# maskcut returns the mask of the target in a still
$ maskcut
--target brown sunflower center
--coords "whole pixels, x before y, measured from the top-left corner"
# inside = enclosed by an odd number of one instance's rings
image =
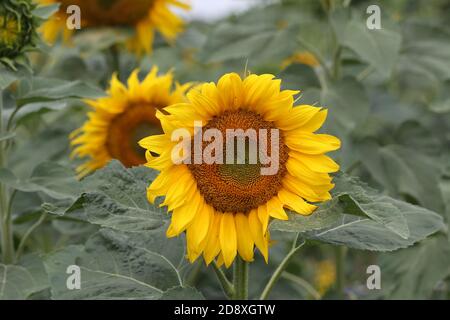
[[[149,12],[153,5],[154,0],[136,0],[132,1],[126,0],[62,0],[62,10],[66,11],[67,7],[71,5],[77,5],[80,7],[82,16],[81,17],[84,24],[91,26],[127,26],[134,25],[148,16]]]
[[[262,174],[261,169],[270,165],[258,158],[255,164],[253,160],[252,153],[255,149],[250,148],[252,144],[258,148],[265,148],[264,152],[269,156],[273,154],[271,149],[272,139],[277,139],[271,135],[272,130],[276,129],[272,123],[264,120],[261,116],[253,112],[241,109],[236,111],[228,111],[219,116],[215,117],[204,126],[203,130],[216,129],[220,131],[224,140],[223,148],[224,163],[203,164],[189,164],[188,166],[196,181],[198,187],[206,202],[220,212],[246,213],[265,203],[278,193],[282,186],[282,180],[286,172],[286,162],[288,158],[288,149],[280,135],[277,142],[278,152],[278,169],[275,174],[267,175]],[[229,141],[225,141],[229,130],[239,130],[241,128],[245,133],[250,131],[257,133],[253,137],[249,135],[245,139],[245,152],[238,157],[238,138],[234,137],[234,150],[229,150]],[[229,152],[233,153],[234,162],[230,163],[225,159]],[[207,147],[210,142],[203,142],[203,151]],[[259,143],[263,140],[267,141],[265,144]],[[191,155],[194,157],[194,150]],[[237,160],[241,157],[240,162]]]
[[[163,133],[159,120],[155,117],[156,108],[148,105],[136,105],[128,108],[125,112],[118,115],[114,118],[110,124],[106,145],[109,153],[112,158],[120,160],[126,167],[130,167],[140,165],[146,162],[145,155],[145,150],[137,144],[143,138],[152,135]]]

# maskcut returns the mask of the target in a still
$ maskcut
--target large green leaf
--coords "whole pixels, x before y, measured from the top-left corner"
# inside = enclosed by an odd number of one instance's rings
[[[327,122],[327,126],[335,133],[345,134],[355,129],[359,124],[364,123],[369,113],[369,100],[363,85],[351,77],[347,77],[338,83],[334,83],[322,90],[320,104],[324,107],[329,109],[329,119]]]
[[[30,75],[30,71],[28,69],[21,67],[16,71],[14,71],[8,67],[7,67],[0,63],[0,90],[3,90],[7,88],[13,83],[17,80],[23,77],[28,76]]]
[[[431,292],[438,284],[438,282],[450,275],[450,246],[448,240],[444,235],[436,237],[432,237],[413,247],[393,253],[387,253],[381,256],[380,261],[380,267],[382,271],[383,294],[386,298],[393,299],[423,299],[430,298]]]
[[[317,211],[310,216],[305,217],[297,214],[291,214],[289,221],[274,221],[271,225],[271,229],[290,232],[301,232],[303,237],[364,250],[385,251],[390,251],[409,246],[440,230],[445,230],[442,218],[437,214],[426,209],[379,194],[357,179],[341,174],[334,179],[336,187],[333,193],[333,200],[320,205]]]
[[[318,209],[310,216],[304,216],[293,213],[290,214],[290,219],[287,221],[276,220],[271,224],[271,228],[275,230],[295,232],[304,232],[322,229],[332,226],[334,226],[344,218],[344,214],[353,215],[357,217],[369,218],[375,221],[387,229],[403,238],[408,238],[409,234],[408,224],[403,213],[395,206],[388,202],[392,199],[378,193],[354,177],[350,177],[344,174],[338,174],[334,179],[335,187],[333,191],[333,199],[320,205]]]
[[[44,290],[48,287],[48,281],[42,261],[37,255],[28,255],[23,258],[18,265],[8,265],[0,264],[0,300],[23,300],[28,298],[34,294]]]
[[[56,163],[46,162],[37,166],[33,171],[29,179],[19,179],[9,170],[5,168],[0,169],[0,181],[10,187],[23,192],[41,192],[55,199],[74,199],[79,195],[81,191],[80,187],[75,178],[73,171]]]
[[[400,33],[393,30],[388,25],[387,17],[383,21],[383,25],[381,29],[369,29],[366,23],[366,19],[351,14],[350,9],[339,9],[334,12],[331,17],[331,23],[339,43],[343,46],[352,50],[364,62],[368,64],[386,78],[390,76],[399,56],[402,38]]]
[[[81,206],[84,208],[85,219],[93,224],[117,230],[126,231],[141,231],[154,229],[162,226],[166,217],[163,210],[149,203],[146,196],[146,189],[155,176],[155,172],[145,167],[138,167],[127,170],[119,161],[112,161],[108,166],[103,169],[98,171],[83,181],[83,188],[85,192],[80,197],[68,210],[73,211]]]
[[[289,219],[288,221],[284,221],[276,219],[273,220],[270,225],[270,229],[272,230],[288,232],[294,232],[296,233],[322,229],[335,224],[339,221],[342,216],[342,209],[339,203],[339,199],[336,198],[327,202],[319,207],[312,215],[306,216],[291,212],[288,213]]]
[[[185,291],[181,273],[184,260],[183,246],[180,238],[167,241],[162,229],[143,233],[130,235],[105,229],[92,236],[85,246],[70,246],[47,257],[45,263],[50,281],[53,299],[158,299],[163,297],[166,292],[172,296],[176,297],[176,286],[181,291]],[[69,290],[66,285],[68,275],[65,270],[71,265],[76,265],[80,267],[81,273],[81,290]]]
[[[96,88],[81,81],[68,81],[56,79],[43,78],[39,77],[35,77],[21,83],[19,95],[17,99],[17,105],[19,108],[31,103],[45,102],[66,99],[73,98],[78,99],[97,98],[105,95],[104,92]]]
[[[360,155],[363,160],[364,167],[367,167],[373,178],[385,188],[394,196],[406,196],[414,199],[420,204],[437,212],[442,214],[444,210],[444,206],[442,196],[439,187],[439,181],[441,169],[439,163],[435,159],[420,153],[416,149],[412,149],[397,145],[390,145],[382,147],[371,141],[365,141],[360,147]]]
[[[348,247],[362,250],[379,251],[391,251],[408,247],[438,231],[447,229],[441,216],[433,212],[423,208],[390,198],[386,197],[385,202],[398,208],[402,212],[407,222],[410,236],[406,239],[388,229],[383,225],[371,219],[359,218],[353,215],[344,215],[339,223],[330,228],[309,234],[308,238],[336,245],[343,245]]]

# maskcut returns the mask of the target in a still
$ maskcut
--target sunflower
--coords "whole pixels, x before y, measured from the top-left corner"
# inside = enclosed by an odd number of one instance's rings
[[[186,232],[188,258],[192,262],[202,255],[208,265],[215,259],[229,267],[238,253],[246,262],[254,259],[254,246],[258,248],[267,262],[269,241],[268,225],[270,218],[287,220],[286,208],[303,215],[310,215],[317,208],[313,203],[329,200],[331,196],[329,192],[333,187],[329,173],[337,171],[340,167],[324,153],[340,148],[340,141],[333,136],[315,133],[323,124],[327,115],[327,110],[307,105],[294,106],[294,97],[299,91],[280,90],[281,80],[274,79],[273,75],[250,75],[243,80],[236,72],[222,76],[217,84],[207,83],[191,89],[187,95],[188,102],[170,106],[156,113],[161,122],[164,134],[143,138],[139,144],[147,150],[147,166],[159,170],[160,173],[147,190],[148,200],[153,203],[157,197],[166,196],[160,206],[167,206],[172,213],[166,236],[174,237]],[[199,121],[203,130],[214,129],[224,134],[229,130],[252,129],[258,132],[268,132],[273,129],[279,131],[279,169],[274,175],[262,174],[263,162],[253,163],[249,161],[228,163],[199,163],[189,164],[192,154],[174,152],[179,145],[178,140],[172,138],[172,134],[182,127],[192,134],[191,141],[197,137]],[[210,145],[203,143],[199,148],[205,152]],[[272,137],[266,139],[267,145],[272,145]],[[260,134],[256,137],[261,143],[264,137]]]
[[[336,270],[335,265],[332,261],[328,260],[324,260],[319,263],[316,269],[317,271],[315,275],[315,283],[319,293],[322,296],[333,286],[336,280]]]
[[[67,8],[72,5],[80,6],[81,12],[82,27],[109,27],[113,26],[124,27],[133,27],[135,30],[135,35],[129,39],[128,44],[129,48],[138,54],[149,53],[152,51],[152,46],[155,30],[159,31],[169,42],[174,40],[183,28],[183,21],[170,10],[170,6],[174,6],[187,10],[190,8],[183,0],[135,0],[131,5],[129,0],[35,0],[42,4],[61,3],[61,7],[57,14],[44,25],[42,29],[43,35],[46,40],[53,43],[61,31],[65,41],[69,40],[74,30],[66,28],[67,12]]]
[[[281,67],[282,69],[286,69],[289,66],[293,64],[303,64],[309,66],[313,68],[319,66],[320,64],[316,57],[311,53],[307,51],[300,51],[302,52],[297,52],[292,55],[284,60],[283,61]]]
[[[185,100],[185,93],[190,84],[181,85],[177,84],[173,90],[173,76],[170,72],[161,76],[157,76],[158,70],[155,66],[141,83],[138,78],[139,71],[135,70],[128,79],[128,88],[118,80],[116,75],[113,76],[107,96],[94,100],[85,101],[93,110],[88,113],[88,119],[84,125],[71,134],[71,144],[74,148],[71,156],[88,157],[90,159],[76,169],[79,175],[83,176],[103,166],[112,159],[118,159],[127,167],[135,166],[145,163],[145,151],[139,147],[138,142],[141,138],[153,134],[162,133],[161,125],[155,114],[157,110],[172,104],[181,102]]]
[[[32,50],[36,47],[37,40],[36,29],[39,23],[39,19],[32,14],[35,7],[30,0],[3,0],[0,4],[0,61],[12,65],[12,61],[22,55],[26,52]]]

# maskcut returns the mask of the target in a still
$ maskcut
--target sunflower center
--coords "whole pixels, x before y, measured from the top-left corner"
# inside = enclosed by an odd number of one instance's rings
[[[62,0],[63,5],[62,9],[66,12],[67,7],[71,5],[77,5],[81,8],[83,23],[90,26],[131,26],[148,17],[149,12],[153,5],[154,0],[144,0],[132,1],[131,5],[129,0]]]
[[[198,187],[206,202],[220,212],[247,213],[270,200],[282,187],[282,180],[286,172],[286,162],[288,158],[288,149],[280,135],[278,143],[278,169],[276,173],[271,175],[263,175],[261,169],[270,166],[261,162],[259,157],[256,162],[251,161],[251,145],[261,146],[260,141],[266,140],[267,152],[268,156],[275,150],[271,150],[272,141],[271,130],[276,129],[272,123],[264,120],[260,115],[250,111],[240,109],[236,111],[228,111],[212,119],[204,126],[203,130],[214,129],[219,130],[224,138],[229,130],[251,130],[256,132],[255,139],[249,136],[245,140],[245,152],[240,156],[238,152],[238,143],[233,143],[235,148],[229,151],[229,140],[224,145],[223,153],[225,158],[227,153],[234,152],[233,163],[225,162],[221,164],[216,163],[210,164],[189,164],[188,166],[193,175]],[[203,151],[209,143],[203,142]],[[264,140],[263,133],[267,136]]]
[[[129,107],[125,112],[118,115],[113,119],[110,125],[106,145],[109,153],[112,158],[120,160],[126,167],[130,167],[140,165],[146,162],[145,157],[145,150],[138,145],[138,141],[147,136],[163,133],[159,120],[155,117],[156,107],[145,105],[137,105]]]

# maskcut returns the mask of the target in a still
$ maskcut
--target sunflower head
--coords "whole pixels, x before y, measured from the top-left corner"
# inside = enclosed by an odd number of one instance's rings
[[[13,60],[27,51],[31,48],[35,47],[36,35],[35,31],[39,20],[33,15],[34,6],[30,0],[2,0],[0,3],[0,60]]]
[[[319,263],[316,269],[315,280],[315,284],[317,288],[319,293],[323,296],[334,284],[336,280],[336,270],[335,265],[332,261],[328,260],[324,260]]]
[[[59,12],[43,26],[42,31],[45,39],[50,42],[54,42],[58,35],[62,33],[65,41],[68,41],[74,30],[69,30],[66,25],[67,16],[67,8],[72,5],[78,6],[81,11],[81,23],[83,28],[110,27],[130,27],[135,30],[135,34],[128,41],[128,48],[139,54],[146,53],[150,53],[152,49],[152,44],[155,30],[159,32],[168,40],[172,41],[183,28],[183,21],[171,11],[171,6],[178,7],[184,9],[189,9],[189,6],[184,3],[184,0],[137,0],[135,1],[123,0],[37,0],[38,2],[46,4],[60,2],[61,6]]]
[[[71,143],[74,148],[72,155],[83,158],[88,157],[87,161],[78,167],[78,172],[82,177],[94,170],[102,167],[112,159],[119,159],[127,168],[145,163],[145,150],[139,147],[138,141],[146,136],[162,133],[161,124],[155,115],[157,110],[161,109],[171,104],[184,101],[184,93],[190,84],[182,85],[173,83],[173,76],[171,72],[158,76],[158,70],[155,66],[141,82],[138,77],[139,70],[134,71],[129,78],[126,86],[119,81],[114,75],[107,96],[94,100],[85,101],[91,108],[86,123],[80,128],[71,134]]]
[[[316,57],[311,53],[307,51],[301,51],[295,53],[291,56],[285,59],[282,63],[281,68],[284,69],[293,64],[303,64],[309,66],[313,68],[319,66],[320,64]]]
[[[331,199],[330,192],[333,187],[329,173],[338,171],[339,166],[324,153],[340,148],[340,141],[333,136],[315,133],[326,120],[327,110],[307,105],[294,106],[294,96],[299,91],[281,90],[281,82],[270,75],[250,75],[244,79],[234,73],[224,75],[217,83],[208,83],[191,89],[187,95],[188,102],[169,106],[157,112],[157,116],[161,121],[164,133],[141,140],[140,145],[147,149],[147,166],[159,170],[160,174],[148,188],[149,201],[154,202],[157,197],[165,196],[162,206],[167,206],[172,213],[171,224],[166,232],[170,238],[186,231],[188,258],[193,261],[202,254],[207,264],[216,258],[229,267],[238,253],[245,261],[253,261],[255,245],[267,261],[269,241],[268,223],[271,218],[287,220],[286,208],[302,215],[310,215],[316,208],[316,203]]]

